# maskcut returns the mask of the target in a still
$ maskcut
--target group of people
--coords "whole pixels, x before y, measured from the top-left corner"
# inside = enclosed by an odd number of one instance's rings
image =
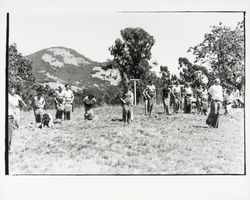
[[[170,106],[173,106],[173,113],[177,113],[182,110],[186,113],[191,113],[192,111],[193,105],[195,105],[197,113],[207,115],[209,100],[210,102],[210,112],[206,121],[210,128],[211,127],[218,128],[220,110],[223,105],[225,109],[225,114],[228,114],[228,106],[241,106],[244,104],[242,98],[238,93],[236,89],[232,92],[227,89],[223,91],[222,87],[219,79],[215,79],[214,84],[207,90],[205,86],[200,86],[194,89],[192,88],[190,83],[187,83],[182,87],[177,80],[173,86],[167,83],[164,83],[162,91],[162,97],[164,112],[167,115],[171,115]],[[60,85],[55,92],[55,96],[54,96],[56,112],[55,116],[55,120],[53,120],[53,116],[45,110],[45,100],[42,93],[38,91],[31,104],[33,108],[37,127],[41,128],[45,126],[53,127],[55,122],[60,123],[65,120],[71,120],[71,113],[74,109],[73,104],[74,98],[74,94],[67,83],[64,90]],[[19,126],[20,116],[20,108],[25,108],[26,105],[20,96],[16,94],[16,90],[14,88],[10,88],[8,97],[9,101],[8,123],[9,139],[9,147],[11,146],[11,142],[13,130]],[[133,110],[134,96],[132,90],[128,85],[124,87],[123,96],[120,98],[122,106],[122,117],[124,122],[130,123],[133,119]],[[143,97],[145,104],[145,114],[151,116],[154,103],[156,102],[156,88],[152,81],[150,81],[143,92]],[[93,95],[88,95],[82,100],[84,105],[85,111],[84,118],[90,120],[94,119],[95,117],[93,109],[97,101]]]
[[[46,127],[50,127],[50,128],[54,127],[54,123],[61,123],[65,120],[71,120],[71,114],[74,109],[73,105],[74,97],[74,93],[70,88],[69,84],[66,84],[64,91],[60,85],[55,91],[54,97],[56,113],[54,118],[45,108],[45,100],[42,93],[38,90],[36,94],[33,98],[31,103],[33,110],[35,118],[36,126],[40,128]],[[19,127],[20,117],[20,108],[24,109],[27,106],[20,96],[16,92],[15,88],[9,88],[8,101],[8,144],[10,149],[12,138],[13,130]],[[94,119],[95,116],[92,109],[97,101],[93,95],[88,95],[83,99],[83,103],[85,108],[84,118],[90,120]]]
[[[217,77],[214,81],[213,85],[208,88],[204,85],[198,86],[200,87],[192,88],[190,83],[186,83],[185,85],[179,85],[178,80],[172,86],[166,82],[163,84],[163,88],[161,92],[162,99],[164,112],[167,115],[171,115],[174,113],[179,113],[182,109],[184,113],[191,113],[195,110],[198,114],[202,114],[207,115],[209,104],[210,101],[210,112],[206,121],[209,127],[218,128],[220,111],[223,105],[225,110],[224,114],[228,114],[228,108],[231,106],[244,106],[243,99],[236,88],[231,92],[230,90],[226,89],[223,90],[222,86],[220,85],[220,81]],[[123,121],[129,123],[134,119],[130,116],[133,116],[133,110],[132,108],[134,100],[132,91],[130,90],[129,86],[126,86],[124,92],[122,100],[123,112]],[[156,88],[152,81],[150,81],[143,92],[143,99],[145,103],[145,114],[151,116],[154,103],[156,102]],[[173,108],[173,113],[170,112],[171,105]]]

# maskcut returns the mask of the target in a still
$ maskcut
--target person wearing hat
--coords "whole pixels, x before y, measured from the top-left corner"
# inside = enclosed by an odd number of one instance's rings
[[[64,92],[65,100],[65,120],[70,120],[71,118],[71,114],[73,106],[74,95],[72,90],[70,90],[70,87],[68,83],[67,85],[66,83]]]
[[[219,117],[221,106],[223,99],[223,90],[221,85],[220,84],[220,80],[217,78],[216,78],[213,85],[208,89],[208,94],[210,95],[211,103],[210,112],[208,117],[205,123],[209,125],[209,127],[218,128],[219,121]]]
[[[64,107],[65,101],[65,95],[64,91],[63,91],[61,86],[59,86],[58,89],[55,94],[55,100],[56,116],[56,120],[63,120],[63,117],[65,106]]]
[[[42,117],[44,113],[45,100],[44,99],[42,96],[42,94],[38,89],[37,94],[33,99],[32,104],[35,117],[36,124],[39,128],[40,126],[42,121]]]
[[[14,88],[10,88],[8,96],[8,148],[10,149],[12,138],[13,130],[19,128],[20,114],[20,107],[22,108],[26,107],[26,105],[20,96],[16,94],[16,90]]]

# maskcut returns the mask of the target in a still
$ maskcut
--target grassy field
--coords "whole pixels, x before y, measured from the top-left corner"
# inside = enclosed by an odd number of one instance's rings
[[[143,114],[143,107],[139,106],[134,109],[134,122],[130,124],[124,124],[121,120],[121,107],[102,107],[94,109],[98,118],[92,121],[85,121],[83,114],[85,109],[75,109],[72,120],[65,122],[61,125],[57,125],[52,129],[47,128],[41,129],[35,128],[33,112],[28,112],[22,113],[23,117],[20,124],[20,128],[14,132],[12,146],[10,153],[10,174],[232,174],[244,174],[244,109],[232,109],[230,115],[221,115],[219,129],[210,129],[205,125],[206,116],[194,114],[179,114],[168,116],[162,114],[163,107],[160,105],[154,108],[152,119]],[[49,111],[54,114],[54,111]]]

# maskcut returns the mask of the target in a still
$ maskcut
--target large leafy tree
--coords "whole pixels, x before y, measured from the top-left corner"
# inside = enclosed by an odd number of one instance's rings
[[[244,73],[244,65],[245,67],[244,58],[244,27],[242,22],[238,22],[236,29],[232,29],[221,24],[211,27],[211,32],[205,34],[203,42],[189,49],[189,52],[192,52],[195,56],[196,59],[195,62],[206,64],[213,69],[213,77],[218,77],[222,80],[222,84],[226,86],[238,88],[240,91],[244,83],[245,76]]]
[[[121,39],[119,38],[115,40],[115,44],[110,47],[109,50],[113,58],[104,68],[117,68],[120,73],[122,78],[129,79],[133,78],[142,79],[146,77],[149,72],[150,68],[151,68],[148,62],[151,57],[151,49],[155,42],[153,37],[141,28],[126,28],[121,31]]]
[[[22,54],[18,52],[16,45],[17,44],[11,44],[9,48],[9,54],[8,63],[9,61],[8,70],[8,81],[9,87],[13,87],[20,91],[24,89],[26,89],[33,84],[35,80],[34,76],[32,72],[32,63],[28,60],[22,56]]]
[[[105,69],[114,68],[119,70],[122,80],[120,83],[120,86],[131,85],[133,83],[128,81],[131,79],[140,79],[137,85],[137,93],[139,98],[145,86],[148,81],[154,79],[158,78],[150,71],[151,67],[149,61],[151,58],[151,49],[155,42],[154,38],[142,28],[126,28],[120,31],[122,37],[115,40],[115,44],[110,47],[109,50],[114,59],[108,61],[106,65],[101,68]]]

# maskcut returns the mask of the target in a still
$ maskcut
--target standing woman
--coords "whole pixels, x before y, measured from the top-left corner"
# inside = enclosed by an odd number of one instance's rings
[[[64,96],[65,94],[65,120],[70,120],[71,118],[71,113],[73,106],[74,95],[72,90],[70,90],[70,88],[69,84],[66,84],[65,87]]]
[[[146,88],[146,92],[147,92],[149,98],[148,101],[148,110],[147,108],[150,118],[151,116],[151,115],[153,107],[154,102],[156,98],[156,88],[152,81],[150,79],[149,84]]]
[[[211,99],[211,106],[209,115],[205,123],[209,125],[209,127],[218,128],[219,121],[219,117],[221,105],[223,100],[223,90],[221,84],[220,86],[220,81],[217,77],[214,82],[214,86],[213,84],[208,90],[208,94],[210,95]]]
[[[167,83],[165,82],[163,87],[164,87],[162,91],[162,97],[164,109],[164,113],[167,115],[170,115],[169,109],[170,101],[170,97],[171,89]]]
[[[179,83],[177,80],[175,84],[173,87],[173,94],[172,92],[174,99],[174,104],[173,102],[174,112],[177,113],[178,113],[180,109],[181,99],[181,86],[180,88]]]
[[[13,88],[11,88],[8,95],[8,147],[10,150],[11,145],[13,130],[17,128],[19,128],[20,114],[20,107],[26,107],[26,105],[20,96],[16,94],[16,90]]]
[[[43,97],[42,98],[42,93],[38,91],[36,96],[34,98],[32,104],[34,112],[36,124],[39,128],[41,125],[42,119],[44,111],[45,101]]]

